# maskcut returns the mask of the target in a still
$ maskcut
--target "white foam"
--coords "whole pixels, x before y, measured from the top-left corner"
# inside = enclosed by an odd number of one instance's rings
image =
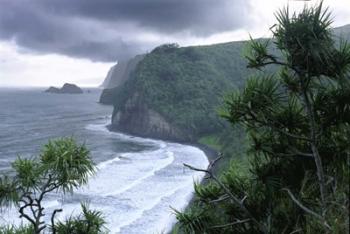
[[[108,127],[109,121],[108,123],[104,122],[101,123],[93,124],[86,125],[88,126],[84,127],[88,130],[102,132],[107,135],[115,137],[119,139],[120,140],[128,141],[138,143],[150,143],[158,146],[161,148],[167,147],[166,146],[166,142],[165,142],[161,140],[157,140],[149,138],[143,138],[122,133],[117,132],[109,131],[107,125]]]
[[[88,185],[76,191],[73,196],[60,197],[52,195],[45,201],[46,213],[50,214],[53,209],[61,207],[64,211],[57,216],[61,220],[71,215],[77,215],[80,211],[80,202],[89,200],[91,208],[99,210],[104,214],[107,222],[107,228],[113,233],[139,233],[157,233],[165,231],[170,231],[176,220],[171,211],[170,206],[180,210],[186,207],[193,194],[193,181],[199,181],[204,177],[203,173],[195,172],[183,167],[183,162],[197,167],[204,168],[208,167],[208,161],[204,153],[200,149],[190,146],[131,136],[119,133],[109,132],[103,124],[87,125],[87,129],[95,131],[103,137],[110,137],[117,140],[128,141],[144,144],[149,144],[155,146],[150,150],[133,153],[111,154],[112,158],[97,165],[98,170],[96,175],[90,178]],[[5,213],[0,213],[1,217],[12,220],[18,224],[21,220],[14,218],[18,215],[16,209]],[[0,223],[4,223],[1,219]]]
[[[144,180],[149,177],[154,175],[155,173],[156,172],[164,168],[169,165],[174,161],[174,157],[172,152],[167,152],[168,156],[165,160],[163,160],[155,166],[155,168],[146,173],[138,179],[126,186],[122,188],[117,190],[110,193],[104,194],[107,196],[114,196],[121,193],[126,191],[131,188],[139,184]]]
[[[120,157],[115,157],[115,158],[102,162],[97,165],[97,169],[99,170],[103,170],[104,169],[109,165],[113,163],[121,160]]]

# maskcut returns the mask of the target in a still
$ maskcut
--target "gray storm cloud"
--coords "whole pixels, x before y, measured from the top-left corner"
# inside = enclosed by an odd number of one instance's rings
[[[28,0],[0,0],[0,40],[13,40],[20,46],[36,53],[57,53],[74,57],[85,58],[95,61],[111,61],[132,56],[153,48],[156,43],[141,39],[144,33],[150,33],[156,37],[162,38],[162,36],[173,37],[176,41],[176,36],[183,32],[188,36],[205,37],[218,33],[238,29],[247,24],[249,7],[249,1],[243,0],[108,0],[38,0],[34,1]]]

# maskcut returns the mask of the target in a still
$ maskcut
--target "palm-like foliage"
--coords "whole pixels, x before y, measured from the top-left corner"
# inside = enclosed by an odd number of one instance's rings
[[[96,234],[105,233],[107,230],[104,228],[105,222],[101,212],[93,210],[90,210],[87,204],[81,204],[82,210],[82,214],[76,217],[71,217],[67,219],[63,222],[58,222],[55,226],[55,230],[57,234]]]
[[[186,233],[197,234],[212,233],[207,231],[207,227],[210,223],[210,219],[207,213],[203,211],[195,210],[190,210],[186,213],[182,213],[174,209],[175,214],[177,219],[181,224],[180,228]]]
[[[94,173],[95,169],[90,157],[89,152],[84,145],[77,145],[73,139],[66,139],[62,141],[51,141],[45,145],[43,150],[40,156],[40,160],[44,168],[45,173],[51,175],[53,180],[60,186],[59,188],[63,190],[63,192],[71,191],[75,188],[87,183],[88,176]]]
[[[34,232],[34,230],[32,226],[21,226],[17,227],[15,226],[6,226],[4,227],[0,227],[0,233],[3,234],[33,234]]]
[[[15,181],[11,178],[5,175],[0,177],[0,206],[10,206],[15,201],[16,203],[19,199],[19,195],[17,185]]]
[[[208,170],[204,170],[214,181],[213,185],[196,185],[197,207],[201,216],[207,217],[209,222],[199,225],[206,233],[231,233],[349,233],[349,195],[350,113],[349,45],[343,42],[338,49],[334,42],[330,26],[332,21],[327,10],[323,10],[322,3],[316,7],[306,8],[299,14],[290,15],[288,8],[280,11],[276,14],[278,24],[273,27],[274,38],[271,42],[261,41],[251,41],[247,56],[249,67],[261,70],[268,65],[280,66],[282,70],[273,76],[258,76],[250,78],[242,91],[237,91],[225,99],[225,111],[221,114],[233,125],[239,124],[245,128],[249,138],[249,148],[247,153],[250,157],[249,172],[244,176],[237,174],[237,168],[231,166],[219,179]],[[280,57],[270,51],[272,41],[280,51]],[[185,230],[198,231],[195,227],[187,225]],[[179,220],[182,226],[192,222]],[[216,185],[220,193],[212,193]]]
[[[45,217],[44,208],[42,203],[46,195],[51,192],[71,192],[76,188],[87,183],[88,177],[94,173],[95,167],[90,157],[89,150],[83,145],[79,145],[72,138],[60,139],[50,142],[44,146],[38,158],[28,159],[19,158],[13,162],[12,166],[15,172],[15,177],[0,176],[0,206],[13,205],[18,207],[21,218],[25,219],[29,222],[34,233],[38,234],[46,230],[47,224],[41,220]],[[96,225],[100,227],[103,223],[99,213],[90,212],[85,205],[83,207],[84,217],[92,221],[99,221]],[[56,213],[63,211],[57,208],[51,215],[51,225],[54,234],[55,228],[54,222]]]

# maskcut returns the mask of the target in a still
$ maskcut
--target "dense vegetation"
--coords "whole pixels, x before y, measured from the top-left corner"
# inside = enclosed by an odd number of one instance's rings
[[[247,42],[231,42],[227,43],[205,46],[179,47],[175,44],[169,44],[158,47],[146,55],[131,74],[127,82],[117,88],[104,90],[101,98],[106,102],[114,105],[114,117],[118,111],[122,110],[136,94],[139,98],[138,102],[159,113],[170,124],[184,132],[186,136],[191,135],[191,139],[217,146],[226,154],[235,151],[243,152],[244,148],[244,136],[238,126],[234,132],[228,128],[228,124],[219,117],[218,110],[223,100],[223,96],[233,89],[241,89],[250,75],[262,72],[247,68],[247,62],[242,56],[247,48]],[[264,73],[273,73],[278,69],[275,64],[261,69]],[[281,54],[273,43],[268,43],[268,49],[276,56]],[[339,42],[339,34],[345,34],[349,27],[343,30],[337,29],[335,39]],[[137,134],[137,129],[133,129],[132,134]],[[266,39],[259,39],[263,43],[267,41]]]
[[[225,101],[225,110],[221,115],[234,126],[239,125],[244,127],[249,139],[247,156],[249,160],[248,165],[233,161],[228,170],[217,176],[211,172],[212,165],[206,170],[185,165],[191,169],[204,172],[209,176],[209,182],[204,185],[195,184],[196,198],[193,206],[184,213],[176,211],[180,232],[189,233],[337,233],[349,233],[350,124],[350,45],[344,42],[335,43],[332,35],[330,15],[320,5],[312,8],[306,8],[299,14],[290,15],[287,8],[277,13],[277,24],[272,29],[274,36],[273,42],[283,56],[277,56],[269,50],[268,42],[252,41],[247,57],[249,67],[259,69],[272,64],[280,67],[280,71],[273,75],[261,75],[249,78],[244,89],[228,96]]]
[[[47,213],[44,206],[44,202],[46,197],[49,193],[56,192],[66,193],[71,192],[76,188],[87,183],[88,177],[95,171],[95,167],[91,160],[89,152],[84,145],[78,145],[72,138],[51,141],[45,145],[38,158],[32,159],[25,159],[19,158],[14,161],[12,165],[15,175],[10,177],[5,175],[0,176],[0,205],[1,207],[14,205],[18,209],[19,217],[27,221],[28,225],[19,227],[10,226],[4,227],[0,227],[0,233],[9,234],[33,234],[48,233],[49,229],[52,233],[63,234],[95,234],[103,232],[105,223],[101,213],[93,210],[89,210],[87,204],[82,204],[82,214],[76,217],[72,217],[63,222],[62,221],[55,223],[55,216],[63,209],[55,209],[50,216],[50,223],[45,222]]]
[[[234,42],[209,46],[199,46],[179,48],[176,44],[168,44],[156,48],[151,52],[139,63],[135,72],[131,74],[131,78],[123,85],[112,90],[106,90],[105,94],[109,93],[112,98],[116,112],[125,105],[127,101],[133,94],[137,93],[147,106],[161,114],[171,124],[196,136],[201,136],[217,132],[223,128],[224,122],[217,116],[217,109],[222,101],[223,94],[234,88],[242,87],[244,83],[244,77],[247,77],[249,71],[245,68],[247,64],[245,60],[241,57],[244,42]]]

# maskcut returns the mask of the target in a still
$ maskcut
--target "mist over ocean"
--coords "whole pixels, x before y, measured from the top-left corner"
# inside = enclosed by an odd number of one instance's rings
[[[0,173],[11,173],[11,162],[19,156],[24,157],[32,157],[40,154],[40,147],[51,139],[62,137],[74,137],[80,142],[84,142],[91,151],[92,157],[98,168],[97,174],[90,178],[89,184],[70,195],[51,194],[45,204],[47,213],[58,207],[63,207],[64,211],[59,217],[61,219],[72,214],[76,214],[80,212],[79,203],[84,201],[90,203],[90,207],[102,211],[108,222],[107,226],[112,233],[158,233],[170,230],[175,218],[170,207],[181,209],[185,207],[193,192],[193,180],[198,180],[204,175],[183,168],[183,163],[187,163],[197,167],[206,167],[208,163],[206,157],[202,151],[194,147],[161,141],[134,137],[118,133],[109,132],[106,127],[109,122],[113,107],[101,105],[97,103],[100,93],[98,89],[92,89],[90,93],[78,95],[44,93],[42,89],[0,89]],[[0,212],[0,224],[9,223],[19,224],[20,220],[15,210],[11,209]]]

